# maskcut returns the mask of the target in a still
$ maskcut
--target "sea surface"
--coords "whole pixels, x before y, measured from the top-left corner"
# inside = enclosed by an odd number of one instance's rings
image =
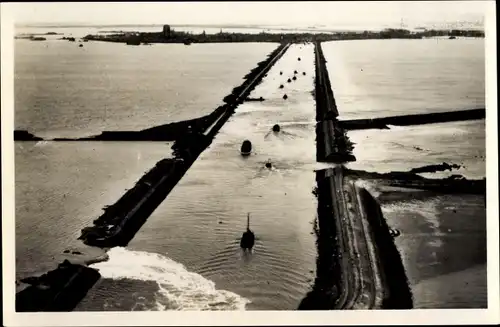
[[[485,60],[484,39],[466,38],[451,40],[445,38],[429,38],[417,40],[372,40],[327,42],[322,45],[336,102],[339,109],[339,119],[364,119],[409,114],[451,111],[485,107]]]
[[[152,215],[128,246],[110,250],[110,261],[94,264],[104,276],[80,304],[76,310],[291,310],[296,308],[314,280],[316,254],[313,227],[317,203],[311,192],[315,184],[313,170],[324,167],[315,163],[315,150],[314,54],[312,45],[294,45],[277,63],[250,96],[266,98],[265,102],[247,102],[241,105],[210,146],[197,160],[169,196]],[[75,43],[53,39],[45,42],[15,40],[15,127],[46,137],[79,136],[99,133],[103,130],[137,130],[174,121],[201,116],[212,111],[252,68],[278,45],[272,44],[156,45],[135,47],[97,42]],[[16,183],[16,274],[18,278],[52,269],[64,256],[63,251],[69,247],[91,252],[77,240],[81,228],[88,226],[100,215],[102,207],[113,203],[161,158],[171,156],[170,143],[98,143],[17,142],[15,146]],[[408,52],[408,40],[331,42],[323,45],[341,117],[362,118],[405,112],[440,111],[484,106],[484,41],[458,39],[453,41],[418,40]],[[355,168],[367,170],[392,170],[391,152],[398,158],[396,168],[444,161],[452,158],[474,168],[469,170],[470,176],[482,176],[481,160],[471,159],[484,152],[484,122],[479,121],[434,128],[399,130],[394,142],[406,137],[404,155],[395,150],[388,133],[381,149],[383,160],[365,150],[366,165]],[[402,239],[397,247],[406,255],[404,263],[411,278],[416,302],[423,307],[448,307],[452,302],[447,298],[425,295],[425,285],[453,290],[464,274],[480,284],[486,278],[476,271],[485,267],[484,263],[463,265],[453,270],[439,269],[431,274],[422,273],[418,253],[410,251],[413,244]],[[253,254],[244,256],[239,249],[239,239],[245,228],[247,212],[257,239]],[[465,225],[460,241],[478,248],[485,230],[484,224]],[[406,233],[425,234],[422,242],[435,238],[437,232],[409,223]],[[238,154],[243,139],[251,139],[255,152],[247,159]],[[453,136],[445,130],[465,130],[452,148]],[[460,231],[461,223],[447,217],[451,230]],[[469,288],[476,298],[485,298],[483,288]],[[429,151],[411,152],[411,138],[420,147]],[[400,220],[423,219],[413,216],[418,206]],[[280,134],[270,132],[276,122],[283,128]],[[369,69],[360,73],[357,61],[363,61]],[[358,142],[364,139],[372,131],[359,131]],[[286,83],[295,69],[298,73],[296,82]],[[485,212],[470,206],[480,219],[484,219]],[[405,164],[406,154],[421,158]],[[394,71],[405,71],[397,83]],[[479,306],[462,299],[461,306]],[[268,159],[274,164],[270,171],[264,165]],[[418,90],[418,104],[412,91]],[[355,148],[355,156],[363,157]],[[449,87],[441,86],[444,79]]]
[[[243,77],[275,48],[278,44],[195,44],[188,46],[181,44],[159,44],[138,47],[104,42],[86,42],[81,49],[78,43],[54,39],[42,42],[15,40],[15,129],[24,129],[43,137],[76,137],[97,134],[104,130],[140,130],[153,126],[202,116],[211,112],[222,103],[222,99],[236,86],[241,84]]]

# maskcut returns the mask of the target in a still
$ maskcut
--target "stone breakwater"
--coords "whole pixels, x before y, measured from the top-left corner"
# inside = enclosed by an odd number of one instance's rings
[[[349,130],[372,129],[390,129],[387,125],[402,126],[418,125],[438,123],[458,121],[475,120],[485,119],[486,113],[485,108],[480,108],[476,109],[464,110],[457,111],[434,113],[405,115],[368,119],[344,120],[339,122],[339,125],[343,128]]]
[[[82,300],[89,290],[99,279],[100,275],[97,270],[81,265],[72,264],[68,261],[64,261],[55,269],[41,276],[26,278],[20,281],[30,285],[16,294],[15,308],[17,312],[56,311],[70,311],[74,309],[78,303]]]

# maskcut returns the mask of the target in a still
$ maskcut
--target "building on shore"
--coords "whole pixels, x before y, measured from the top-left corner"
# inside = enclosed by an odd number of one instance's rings
[[[171,34],[171,30],[170,25],[163,25],[163,36],[166,38],[170,38]]]

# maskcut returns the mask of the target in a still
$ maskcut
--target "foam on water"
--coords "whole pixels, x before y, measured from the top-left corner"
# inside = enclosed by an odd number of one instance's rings
[[[45,146],[50,144],[49,141],[37,141],[35,144],[36,147],[40,147]]]
[[[132,251],[125,248],[118,247],[111,249],[108,253],[109,257],[108,261],[91,265],[91,267],[98,269],[102,277],[113,279],[128,279],[144,281],[153,281],[158,284],[159,290],[156,295],[156,310],[244,310],[248,300],[234,293],[223,290],[217,290],[214,283],[200,275],[189,271],[181,264],[161,254],[139,251]]]
[[[439,211],[438,206],[442,201],[440,197],[435,197],[424,201],[418,200],[391,203],[389,204],[383,204],[381,207],[383,213],[406,212],[413,212],[417,213],[422,216],[429,227],[432,231],[433,234],[441,234],[441,224],[439,218]],[[439,247],[442,245],[442,241],[440,239],[436,239],[431,241],[430,245],[435,247]]]
[[[359,179],[355,181],[355,184],[357,187],[366,189],[373,197],[378,198],[381,194],[381,192],[377,190],[377,189],[374,183],[367,180],[363,180]]]
[[[399,130],[403,131],[408,129],[408,127],[406,126],[400,126],[387,124],[386,126],[391,130]]]

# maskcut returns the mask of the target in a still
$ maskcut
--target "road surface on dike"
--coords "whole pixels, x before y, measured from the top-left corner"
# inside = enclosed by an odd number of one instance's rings
[[[337,240],[338,252],[338,261],[341,269],[338,283],[339,287],[339,294],[332,309],[374,309],[381,308],[384,293],[382,282],[380,265],[368,222],[358,194],[358,189],[352,182],[348,182],[344,179],[342,162],[334,168],[328,169],[323,172],[323,177],[328,179],[329,189],[331,196],[331,211],[323,216],[319,215],[319,219],[334,219],[336,235],[326,235],[320,236]],[[316,74],[316,86],[315,93],[317,105],[317,120],[321,127],[317,130],[319,143],[317,148],[326,149],[326,153],[339,154],[339,148],[336,143],[338,139],[332,134],[338,127],[338,111],[330,84],[328,73],[320,43],[316,41],[315,46]],[[333,125],[333,130],[323,123],[326,120],[331,121]]]

